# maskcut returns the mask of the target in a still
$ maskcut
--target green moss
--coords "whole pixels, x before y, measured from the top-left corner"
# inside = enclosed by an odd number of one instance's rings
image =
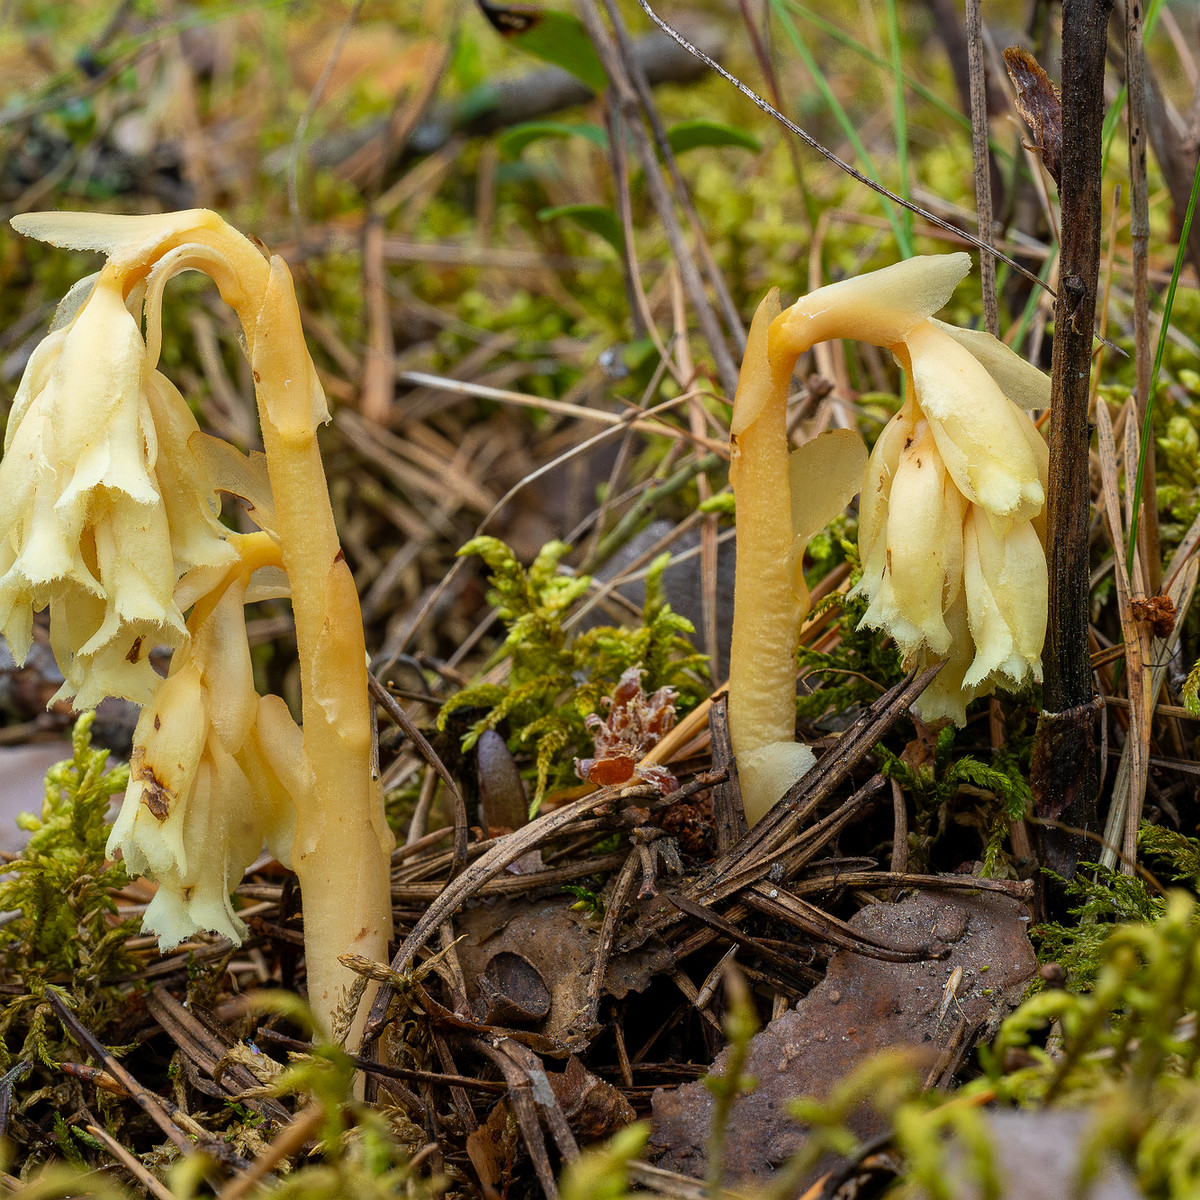
[[[90,748],[91,712],[79,718],[73,734],[73,758],[51,768],[46,777],[45,798],[40,816],[25,814],[19,824],[33,832],[21,856],[7,866],[12,876],[0,883],[0,911],[17,910],[17,914],[6,926],[0,961],[11,978],[18,979],[25,991],[0,1009],[0,1066],[9,1067],[17,1059],[31,1059],[53,1068],[66,1051],[52,1027],[43,1000],[46,985],[59,985],[87,1027],[101,1031],[121,1004],[124,991],[111,981],[138,968],[124,945],[137,926],[137,918],[120,921],[112,892],[129,881],[121,863],[105,863],[109,799],[127,787],[128,767],[106,768],[108,751]]]
[[[696,654],[684,635],[694,631],[691,623],[674,612],[665,601],[661,579],[669,557],[657,559],[646,581],[646,600],[642,625],[632,628],[596,627],[572,636],[563,624],[570,609],[590,588],[590,576],[562,573],[560,563],[571,548],[559,541],[549,542],[526,570],[507,545],[494,537],[477,537],[458,553],[480,555],[491,571],[489,601],[508,632],[491,665],[509,660],[507,681],[469,686],[444,704],[437,723],[443,731],[452,712],[473,706],[488,710],[464,735],[463,750],[469,750],[483,731],[506,723],[512,732],[508,742],[515,753],[532,748],[535,754],[536,784],[531,809],[536,812],[549,787],[571,779],[571,759],[592,745],[584,723],[587,715],[598,711],[626,669],[639,664],[644,669],[643,686],[648,692],[667,685],[676,689],[682,709],[694,706],[704,690],[697,673],[703,669],[704,656]]]

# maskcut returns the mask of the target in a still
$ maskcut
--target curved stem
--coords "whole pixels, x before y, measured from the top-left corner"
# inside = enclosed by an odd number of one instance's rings
[[[299,812],[292,858],[303,896],[309,1001],[327,1036],[337,1008],[356,976],[337,959],[348,952],[385,962],[392,930],[389,856],[394,840],[385,822],[378,773],[374,766],[365,645],[357,592],[338,540],[316,433],[329,414],[305,343],[290,273],[280,257],[265,259],[259,248],[227,225],[185,231],[157,248],[156,258],[186,242],[214,250],[229,268],[212,272],[219,291],[241,319],[253,371],[268,472],[275,504],[275,527],[291,589],[301,680],[304,749],[313,784],[311,805]],[[353,1043],[369,1008],[369,995],[349,1033]]]

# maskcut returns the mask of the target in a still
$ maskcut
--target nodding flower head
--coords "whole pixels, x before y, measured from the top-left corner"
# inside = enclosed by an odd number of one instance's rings
[[[0,628],[19,663],[31,643],[33,612],[51,609],[51,643],[66,680],[55,699],[72,699],[78,709],[93,707],[108,694],[147,703],[159,681],[148,656],[159,643],[177,649],[187,641],[184,620],[173,594],[178,577],[191,567],[231,561],[210,480],[187,444],[198,426],[178,392],[154,367],[135,314],[145,289],[138,283],[127,294],[121,275],[110,267],[74,289],[60,308],[51,332],[32,354],[10,413],[0,471]]]
[[[230,894],[265,842],[278,860],[288,864],[297,825],[297,807],[312,790],[300,732],[281,698],[256,694],[244,619],[244,602],[287,593],[270,575],[280,576],[278,549],[266,534],[234,535],[230,544],[242,557],[196,604],[189,621],[190,641],[173,659],[171,672],[141,715],[135,731],[128,789],[107,846],[110,857],[120,848],[130,873],[152,875],[160,886],[145,915],[143,929],[157,933],[165,950],[202,929],[221,933],[238,943],[247,930],[230,903]],[[256,569],[264,570],[247,593]]]
[[[803,298],[780,317],[779,336],[797,353],[821,340],[844,336],[890,348],[910,380],[907,401],[882,432],[869,459],[860,501],[859,534],[863,576],[856,589],[870,601],[863,623],[889,632],[911,665],[948,662],[916,706],[926,720],[947,717],[964,724],[966,703],[998,686],[1014,687],[1039,678],[1047,608],[1047,575],[1042,517],[1048,474],[1048,448],[1024,409],[1049,406],[1049,380],[996,339],[984,333],[961,331],[932,318],[970,267],[968,255],[960,254],[915,259],[821,289]]]

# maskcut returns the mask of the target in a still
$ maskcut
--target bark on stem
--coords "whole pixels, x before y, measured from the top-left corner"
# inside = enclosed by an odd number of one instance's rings
[[[1043,863],[1068,879],[1074,873],[1084,841],[1073,831],[1095,825],[1096,765],[1093,735],[1093,692],[1087,640],[1089,579],[1088,530],[1090,512],[1088,400],[1100,247],[1101,213],[1101,137],[1104,108],[1103,84],[1108,22],[1113,0],[1064,0],[1062,16],[1062,134],[1060,287],[1056,304],[1052,368],[1052,403],[1049,438],[1050,472],[1047,511],[1048,530],[1049,616],[1044,653],[1044,706],[1035,741],[1032,780],[1036,815],[1055,824],[1042,827],[1041,848]]]

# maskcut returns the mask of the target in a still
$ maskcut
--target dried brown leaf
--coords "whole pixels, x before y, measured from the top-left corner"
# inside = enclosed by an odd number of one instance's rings
[[[1002,51],[1005,65],[1016,90],[1015,106],[1036,140],[1032,148],[1041,153],[1044,165],[1056,184],[1060,185],[1062,145],[1062,105],[1059,92],[1032,54],[1019,46],[1011,46]]]

